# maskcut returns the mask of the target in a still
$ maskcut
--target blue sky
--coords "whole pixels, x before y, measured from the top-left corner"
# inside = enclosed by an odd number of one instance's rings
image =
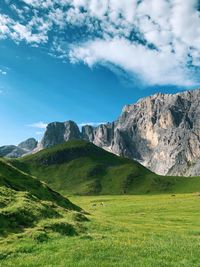
[[[200,34],[197,26],[199,22],[199,12],[197,8],[197,1],[190,1],[182,4],[177,0],[167,6],[171,1],[161,0],[143,1],[142,5],[136,1],[125,0],[122,5],[117,0],[87,0],[60,1],[54,0],[28,0],[18,1],[2,0],[0,4],[0,122],[0,145],[9,144],[16,144],[29,137],[41,138],[45,123],[56,121],[75,120],[78,124],[87,123],[97,123],[115,120],[120,114],[121,110],[124,105],[136,102],[139,98],[153,94],[157,92],[172,93],[199,86],[199,54]]]

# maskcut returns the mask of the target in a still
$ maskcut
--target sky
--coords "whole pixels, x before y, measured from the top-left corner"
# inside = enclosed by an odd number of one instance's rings
[[[200,2],[195,0],[66,0],[0,0],[0,7],[0,145],[17,144],[30,136],[40,140],[47,124],[53,121],[75,120],[79,126],[86,124],[96,125],[114,120],[119,116],[124,105],[134,103],[141,98],[158,92],[167,93],[174,93],[188,89],[199,88],[200,78],[199,72],[200,66]]]

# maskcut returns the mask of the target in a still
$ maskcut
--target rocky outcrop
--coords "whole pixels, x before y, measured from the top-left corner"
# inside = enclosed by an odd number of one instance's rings
[[[141,100],[133,105],[125,106],[119,119],[114,123],[114,127],[109,136],[113,136],[111,143],[105,130],[102,136],[102,126],[95,129],[96,135],[93,141],[96,145],[104,144],[104,148],[106,148],[116,154],[135,159],[156,173],[164,175],[168,174],[173,175],[200,175],[199,169],[200,149],[200,90],[195,90],[172,95],[158,94]],[[105,147],[106,141],[109,143]],[[111,128],[107,127],[108,131]],[[98,133],[100,129],[100,135]]]
[[[118,120],[115,122],[115,126],[112,133],[113,137],[110,143],[108,139],[108,148],[114,153],[127,157],[135,159],[156,173],[164,175],[168,174],[173,175],[200,175],[199,169],[200,149],[200,90],[195,90],[173,95],[157,94],[139,101],[133,105],[126,106]],[[93,141],[98,145],[97,141],[105,144],[106,133],[102,136],[97,137]]]
[[[27,150],[28,152],[33,150],[37,147],[38,141],[37,143],[36,139],[32,138],[30,138],[25,141],[21,142],[18,146],[20,148],[24,150]]]
[[[37,147],[38,142],[33,138],[30,138],[25,141],[20,143],[18,146],[12,145],[4,146],[0,147],[0,157],[3,157],[16,158],[20,157],[24,155],[29,154]]]
[[[80,139],[81,137],[81,135],[78,127],[76,123],[72,121],[67,121],[63,123],[57,122],[50,123],[47,127],[46,131],[42,140],[40,144],[40,148],[48,148],[58,144],[60,144],[66,141],[68,141],[74,139]]]
[[[88,126],[84,126],[81,133],[74,122],[54,123],[49,125],[42,141],[42,148],[51,146],[72,139],[83,139],[92,142],[96,145],[114,153],[122,156],[134,159],[138,161],[156,173],[164,175],[200,175],[200,90],[193,90],[175,94],[157,94],[140,100],[135,104],[125,106],[119,118],[114,122],[101,125],[97,127]]]

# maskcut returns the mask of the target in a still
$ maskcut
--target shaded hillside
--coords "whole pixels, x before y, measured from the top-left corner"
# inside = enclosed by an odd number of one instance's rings
[[[153,173],[135,161],[119,157],[100,148],[88,142],[77,140],[73,140],[57,146],[41,151],[36,154],[25,157],[17,160],[13,160],[12,164],[25,171],[40,178],[57,191],[66,194],[94,195],[107,194],[135,194],[179,192],[191,192],[200,191],[200,178],[167,177],[159,176]]]
[[[75,233],[75,217],[84,217],[81,212],[81,209],[59,194],[52,190],[44,183],[12,166],[8,163],[1,159],[0,162],[0,235],[6,235],[12,232],[23,232],[27,229],[34,228],[44,235],[48,232],[65,232],[65,234]]]

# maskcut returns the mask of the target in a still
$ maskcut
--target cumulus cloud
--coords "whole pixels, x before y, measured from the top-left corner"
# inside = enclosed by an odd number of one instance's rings
[[[126,0],[122,1],[116,0],[23,0],[20,5],[17,0],[10,8],[15,11],[17,15],[15,18],[7,14],[0,14],[0,38],[10,38],[17,42],[24,41],[32,45],[46,44],[52,54],[62,58],[69,58],[72,63],[83,62],[91,67],[97,64],[112,64],[124,70],[130,75],[136,75],[143,81],[151,85],[158,84],[164,84],[183,85],[187,86],[199,84],[200,55],[200,16],[198,0],[144,0],[140,1],[136,0]]]
[[[47,125],[48,124],[41,121],[38,122],[26,125],[33,128],[43,129],[46,129]]]
[[[91,66],[98,63],[109,62],[121,67],[130,73],[137,74],[143,80],[151,84],[167,84],[167,83],[179,85],[184,83],[186,85],[190,86],[193,82],[189,79],[187,79],[187,71],[181,66],[176,58],[172,54],[167,51],[160,52],[156,50],[152,50],[145,47],[139,44],[132,44],[129,40],[119,39],[113,39],[111,40],[95,40],[87,43],[81,46],[73,46],[70,52],[70,56],[71,62],[75,63],[80,60],[87,64]],[[119,51],[123,51],[123,53],[119,53]]]

